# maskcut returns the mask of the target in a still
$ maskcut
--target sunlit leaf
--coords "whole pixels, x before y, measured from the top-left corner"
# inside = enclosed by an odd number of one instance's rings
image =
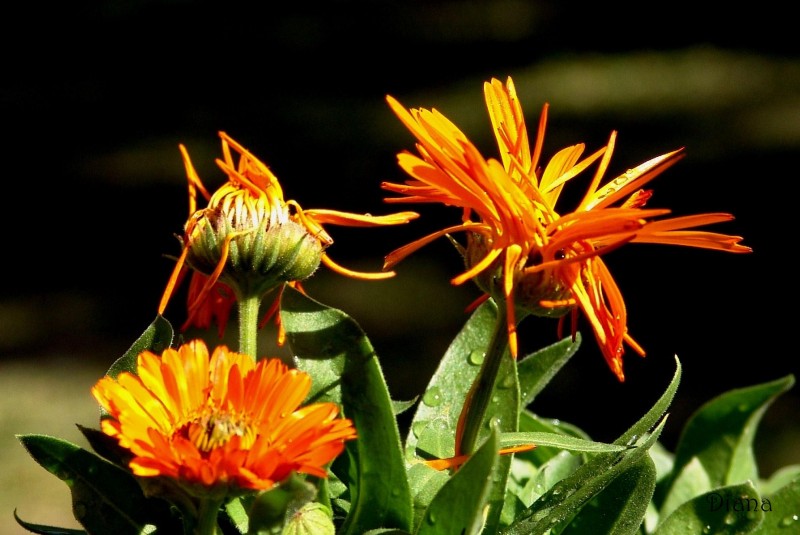
[[[352,420],[359,436],[346,446],[355,465],[348,469],[350,479],[345,481],[350,491],[350,509],[340,533],[360,534],[371,529],[386,528],[410,530],[412,520],[411,499],[394,409],[377,357],[368,339],[357,323],[343,312],[326,306],[287,286],[281,299],[281,318],[287,334],[287,339],[297,357],[298,366],[311,374],[316,382],[322,369],[327,370],[322,385],[316,384],[313,396],[322,400],[337,388],[340,392],[344,415]]]
[[[752,533],[763,521],[767,513],[762,509],[763,500],[750,482],[744,484],[721,487],[696,497],[680,506],[664,519],[655,531],[655,535],[679,535],[708,533],[718,535],[741,535]]]

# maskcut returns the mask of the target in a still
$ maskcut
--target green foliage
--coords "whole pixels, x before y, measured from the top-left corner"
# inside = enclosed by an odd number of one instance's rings
[[[505,352],[493,356],[485,354],[497,320],[495,305],[490,300],[475,311],[451,343],[419,400],[392,400],[378,358],[364,331],[344,312],[322,304],[289,287],[282,296],[281,318],[298,367],[313,376],[313,388],[306,402],[325,401],[340,404],[344,416],[353,421],[359,435],[331,465],[327,480],[296,475],[271,490],[228,499],[219,512],[219,535],[305,534],[374,535],[492,535],[666,535],[692,533],[783,535],[800,530],[800,466],[784,467],[767,480],[760,479],[752,444],[761,418],[774,400],[795,385],[792,376],[727,392],[703,404],[687,421],[673,454],[658,442],[681,379],[680,361],[670,383],[641,418],[610,444],[596,441],[574,424],[540,417],[534,412],[536,397],[579,348],[581,337],[565,339],[515,361]],[[45,435],[20,435],[20,440],[35,461],[67,484],[72,494],[74,514],[85,530],[73,530],[31,523],[14,515],[17,523],[31,532],[45,535],[179,533],[186,529],[179,508],[151,495],[152,488],[133,477],[127,467],[128,453],[100,430],[79,426],[93,451]],[[445,469],[435,470],[426,462],[456,456],[459,421],[486,358],[502,357],[475,452]],[[109,370],[109,376],[135,369],[136,356],[145,348],[159,353],[173,342],[172,327],[160,316]],[[404,438],[398,426],[397,415],[412,408],[415,413]],[[511,455],[501,453],[502,448],[534,444],[536,448]]]

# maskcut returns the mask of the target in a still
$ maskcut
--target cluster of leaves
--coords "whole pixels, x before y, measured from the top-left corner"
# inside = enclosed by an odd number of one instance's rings
[[[226,535],[289,533],[368,535],[536,534],[563,535],[597,534],[666,535],[691,533],[783,535],[800,526],[800,466],[787,466],[767,481],[760,480],[752,446],[756,428],[770,403],[794,384],[793,376],[725,393],[700,407],[686,424],[674,454],[665,450],[658,440],[680,380],[681,368],[678,359],[674,377],[649,411],[612,444],[596,442],[574,425],[540,417],[529,409],[540,391],[579,348],[581,338],[564,340],[516,361],[504,357],[477,451],[457,470],[436,471],[422,461],[453,456],[457,420],[466,395],[477,374],[496,319],[494,305],[489,301],[476,310],[447,350],[419,403],[392,401],[376,354],[364,332],[351,317],[287,287],[283,297],[281,315],[297,365],[315,379],[308,401],[334,401],[353,422],[359,435],[332,464],[328,480],[294,477],[275,489],[229,502],[220,513],[220,526]],[[42,534],[181,533],[180,516],[165,502],[150,498],[125,468],[124,455],[98,431],[81,427],[95,452],[40,434],[19,437],[36,462],[67,483],[72,492],[74,515],[86,531],[43,526],[17,519],[29,531]],[[161,351],[172,342],[172,327],[159,317],[109,372],[111,376],[130,368],[142,349]],[[407,436],[402,440],[396,415],[417,405]],[[511,456],[498,454],[500,448],[533,442],[537,448]]]

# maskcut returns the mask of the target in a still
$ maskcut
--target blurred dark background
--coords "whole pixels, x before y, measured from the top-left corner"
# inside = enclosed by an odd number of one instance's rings
[[[176,238],[188,214],[186,179],[177,144],[185,143],[205,184],[214,189],[223,179],[212,160],[220,155],[218,131],[225,130],[271,167],[287,195],[303,205],[376,214],[416,208],[423,217],[399,229],[327,228],[335,241],[328,254],[346,267],[378,271],[386,252],[457,220],[459,212],[436,206],[385,205],[381,181],[404,181],[394,155],[414,142],[383,100],[390,93],[408,107],[435,107],[452,119],[489,157],[496,154],[483,101],[482,82],[513,76],[533,133],[544,101],[551,105],[544,155],[582,140],[592,152],[616,129],[620,131],[610,173],[619,173],[654,156],[685,145],[688,157],[653,182],[652,207],[671,207],[676,214],[715,211],[734,213],[736,220],[713,230],[742,236],[755,252],[749,256],[642,244],[626,247],[606,257],[628,305],[630,333],[649,351],[645,360],[628,351],[625,383],[620,384],[607,369],[584,322],[584,346],[531,408],[540,414],[573,422],[600,440],[613,440],[649,408],[667,386],[678,354],[685,372],[663,440],[672,448],[683,422],[701,403],[726,390],[783,377],[798,370],[793,305],[798,294],[791,261],[798,210],[793,197],[800,135],[800,69],[794,16],[780,2],[762,2],[740,9],[700,9],[697,3],[641,4],[616,10],[605,3],[498,1],[443,1],[215,2],[141,0],[137,1],[15,5],[2,19],[3,81],[0,85],[0,107],[4,129],[4,283],[0,289],[0,367],[23,362],[48,370],[48,359],[60,357],[59,375],[82,362],[104,370],[151,322],[178,248]],[[384,283],[347,280],[323,268],[304,285],[311,296],[348,312],[362,325],[379,354],[394,397],[407,399],[420,394],[446,347],[465,319],[464,309],[479,293],[471,284],[453,288],[448,281],[461,270],[460,258],[444,239],[400,264],[397,277]],[[800,459],[797,422],[798,394],[795,388],[767,412],[756,440],[764,472]],[[521,325],[523,352],[556,340],[556,321],[527,320]],[[175,325],[183,322],[183,304],[176,299],[166,312]]]

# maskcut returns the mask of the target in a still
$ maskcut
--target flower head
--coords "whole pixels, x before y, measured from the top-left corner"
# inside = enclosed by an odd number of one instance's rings
[[[193,269],[188,318],[184,326],[207,327],[212,319],[227,319],[230,308],[237,299],[246,296],[262,296],[284,283],[294,285],[311,276],[321,262],[338,273],[354,278],[381,279],[393,276],[393,272],[362,273],[348,269],[332,261],[325,250],[334,242],[324,228],[324,224],[365,227],[403,224],[417,217],[415,212],[403,212],[382,216],[362,215],[325,209],[303,210],[295,200],[285,200],[280,183],[268,167],[225,133],[220,131],[223,158],[215,161],[229,179],[211,195],[203,185],[184,146],[180,145],[189,183],[190,215],[185,225],[181,253],[161,300],[158,313],[163,313],[187,266]],[[198,192],[208,201],[206,207],[198,209],[196,199]],[[225,326],[220,323],[220,334]]]
[[[139,354],[137,375],[123,371],[116,379],[105,376],[92,389],[92,395],[110,415],[101,421],[102,430],[131,452],[130,468],[135,475],[143,477],[164,476],[176,480],[191,493],[269,489],[293,472],[327,477],[325,466],[343,450],[345,441],[356,438],[351,420],[337,417],[339,408],[333,403],[318,403],[300,407],[310,390],[311,378],[301,371],[289,368],[279,359],[263,359],[256,362],[249,356],[229,351],[225,346],[216,347],[211,355],[203,340],[194,340],[174,349],[166,349],[161,356],[148,351]]]
[[[403,184],[383,183],[384,189],[404,195],[386,201],[439,203],[462,208],[461,223],[430,234],[387,255],[384,268],[389,269],[411,253],[439,237],[459,231],[468,233],[463,253],[467,269],[451,281],[457,285],[473,278],[486,294],[505,302],[510,353],[517,356],[516,313],[563,317],[570,312],[574,315],[579,308],[589,321],[607,363],[620,380],[624,379],[622,360],[624,342],[643,356],[644,351],[627,332],[627,315],[622,295],[600,255],[632,242],[670,244],[742,253],[752,250],[740,244],[742,238],[694,229],[698,227],[734,219],[729,213],[708,213],[681,217],[661,218],[671,212],[666,209],[644,209],[651,192],[640,188],[684,156],[682,148],[654,158],[604,183],[617,134],[612,131],[608,145],[584,157],[585,144],[579,143],[558,151],[542,169],[540,163],[548,106],[544,105],[534,146],[530,145],[521,105],[511,78],[504,84],[495,78],[484,84],[485,98],[501,158],[485,158],[455,125],[435,109],[406,109],[390,95],[386,99],[394,112],[417,139],[418,156],[407,151],[398,154],[398,163],[412,178]],[[557,211],[557,203],[564,185],[595,163],[599,164],[579,205],[571,212]]]

